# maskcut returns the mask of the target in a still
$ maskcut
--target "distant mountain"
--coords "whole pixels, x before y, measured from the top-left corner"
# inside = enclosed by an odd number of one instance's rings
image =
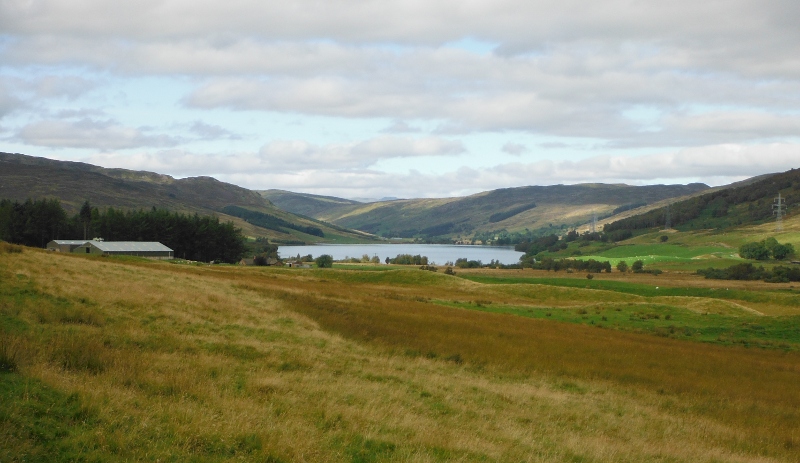
[[[644,208],[667,199],[697,194],[710,189],[706,184],[637,186],[597,184],[576,185],[532,186],[494,190],[460,198],[412,199],[363,203],[335,198],[285,192],[276,193],[260,192],[278,206],[293,212],[306,215],[342,226],[386,237],[420,237],[426,239],[470,239],[486,237],[499,231],[516,232],[548,231],[587,224],[596,215],[600,219]]]
[[[186,213],[197,213],[201,215],[217,215],[223,220],[231,220],[248,235],[267,237],[274,241],[309,242],[350,242],[371,238],[364,234],[293,214],[278,208],[256,192],[207,177],[176,179],[170,176],[149,172],[120,169],[108,169],[86,163],[59,161],[19,154],[0,153],[0,198],[23,201],[29,198],[58,198],[68,212],[75,213],[87,199],[93,206],[132,209],[156,207]],[[240,208],[260,214],[260,222],[270,228],[254,225],[243,218]],[[240,209],[232,209],[225,211],[230,205]]]
[[[316,217],[323,214],[327,211],[341,207],[356,206],[362,205],[362,202],[329,196],[324,196],[301,193],[297,193],[276,189],[255,191],[268,200],[276,206],[286,211],[310,217]]]

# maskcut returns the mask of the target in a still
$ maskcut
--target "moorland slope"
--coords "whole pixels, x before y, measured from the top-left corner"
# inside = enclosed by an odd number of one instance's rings
[[[194,266],[117,258],[64,255],[0,244],[0,461],[269,461],[365,462],[396,461],[791,462],[800,459],[800,334],[797,330],[798,295],[787,286],[732,282],[731,291],[715,291],[697,277],[630,275],[616,283],[599,274],[588,289],[582,277],[572,287],[544,282],[548,272],[485,270],[471,276],[483,283],[423,270],[386,266],[345,269],[291,269]],[[770,314],[776,304],[784,309],[783,316]]]
[[[53,160],[19,154],[0,153],[0,198],[21,201],[28,199],[57,198],[68,212],[75,213],[86,200],[99,208],[135,209],[155,207],[183,213],[218,216],[222,219],[232,221],[248,235],[268,237],[274,241],[315,242],[323,241],[350,242],[370,239],[365,234],[329,225],[316,220],[298,216],[280,209],[253,191],[208,177],[194,177],[179,179],[157,173],[119,169],[108,169],[84,163]],[[235,206],[275,218],[266,226],[258,226],[223,210],[229,206]],[[315,228],[321,230],[324,236],[309,234],[302,231]]]
[[[601,219],[636,209],[645,211],[648,206],[667,199],[696,194],[709,188],[704,184],[636,186],[600,184],[533,186],[493,190],[465,197],[384,201],[364,204],[333,198],[283,192],[265,191],[260,193],[277,205],[291,211],[305,213],[322,220],[386,237],[409,237],[479,240],[485,241],[501,230],[512,232],[537,231],[546,232],[587,224],[595,214]]]

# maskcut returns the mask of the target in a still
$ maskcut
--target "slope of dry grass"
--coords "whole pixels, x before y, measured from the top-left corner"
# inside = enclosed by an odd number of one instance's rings
[[[0,252],[0,328],[5,344],[15,346],[16,372],[0,372],[5,400],[0,405],[0,460],[5,461],[551,461],[796,461],[800,453],[798,378],[800,362],[796,353],[726,348],[600,329],[449,308],[427,302],[429,298],[516,298],[535,302],[537,294],[510,295],[497,288],[417,271],[378,276],[331,271],[296,271],[224,267],[190,267],[158,263],[57,255],[26,249],[22,253]],[[585,291],[556,288],[563,297],[586,298]]]

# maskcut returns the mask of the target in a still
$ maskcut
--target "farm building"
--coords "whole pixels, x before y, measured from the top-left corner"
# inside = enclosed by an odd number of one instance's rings
[[[89,240],[54,240],[47,243],[46,249],[50,251],[61,252],[72,252],[76,248],[82,245]]]
[[[173,258],[173,250],[158,242],[138,242],[122,241],[118,242],[94,241],[86,241],[81,245],[72,250],[73,253],[94,255],[127,255],[155,259],[164,260]]]

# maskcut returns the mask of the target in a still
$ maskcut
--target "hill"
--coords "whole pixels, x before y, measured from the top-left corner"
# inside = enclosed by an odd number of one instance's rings
[[[357,207],[363,205],[362,202],[329,196],[325,196],[302,193],[296,193],[288,191],[275,189],[255,191],[281,209],[297,214],[312,217],[322,216],[326,213],[334,209],[350,207]]]
[[[29,198],[58,198],[68,212],[75,213],[87,199],[95,207],[112,207],[122,209],[157,208],[191,214],[216,215],[223,220],[231,220],[248,235],[254,237],[266,237],[274,241],[297,242],[350,242],[369,239],[367,235],[292,214],[278,208],[255,192],[208,177],[195,177],[179,179],[157,173],[119,169],[108,169],[84,163],[59,161],[19,154],[0,153],[0,198],[23,201]],[[271,217],[271,226],[257,226],[245,220],[242,214],[233,214],[224,208],[234,206]],[[306,233],[315,228],[321,233]]]
[[[122,461],[263,462],[503,461],[594,462],[797,462],[800,454],[797,435],[800,421],[798,296],[787,284],[774,288],[765,283],[730,282],[730,291],[718,291],[697,275],[599,275],[590,282],[582,275],[555,279],[552,272],[487,270],[459,271],[457,276],[389,265],[377,270],[265,268],[195,265],[61,254],[0,244],[0,462]]]
[[[783,201],[783,211],[791,213],[800,205],[800,170],[793,169],[787,172],[759,177],[751,181],[732,185],[728,188],[714,191],[670,204],[668,213],[666,206],[610,223],[605,226],[606,231],[628,230],[637,231],[666,226],[667,216],[671,227],[681,231],[716,229],[725,229],[750,225],[759,225],[775,220],[775,210],[776,200],[779,194]]]
[[[518,233],[527,234],[545,233],[581,225],[591,221],[595,213],[601,219],[672,198],[681,197],[708,190],[709,186],[702,184],[637,186],[597,184],[532,186],[494,190],[460,198],[416,199],[374,202],[365,204],[343,199],[284,192],[260,192],[263,196],[292,212],[301,213],[342,226],[386,237],[393,237],[454,240],[492,240],[497,235]]]

